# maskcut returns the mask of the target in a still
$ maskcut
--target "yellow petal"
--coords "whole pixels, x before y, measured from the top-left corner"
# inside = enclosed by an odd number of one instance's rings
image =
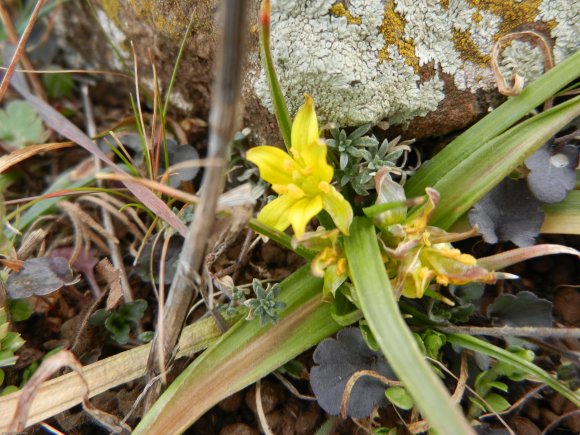
[[[348,235],[350,225],[353,219],[353,211],[351,206],[339,192],[331,185],[328,193],[323,196],[323,208],[328,212],[338,229],[343,233]]]
[[[291,146],[301,157],[307,146],[318,141],[319,137],[318,124],[314,108],[314,103],[311,97],[307,94],[305,94],[305,103],[298,111],[293,121],[291,133]]]
[[[333,173],[333,167],[327,163],[327,145],[322,141],[317,139],[316,141],[306,145],[301,154],[302,159],[306,166],[313,173],[321,180],[328,182],[332,181]]]
[[[289,195],[282,195],[269,203],[261,210],[257,218],[261,222],[277,229],[283,232],[290,224],[289,215],[289,211],[295,204],[297,200]]]
[[[258,166],[261,178],[272,184],[283,185],[292,183],[292,171],[296,170],[297,166],[293,159],[285,152],[278,148],[271,146],[258,146],[247,151],[246,155],[246,159]]]
[[[305,197],[295,202],[290,209],[288,215],[289,220],[293,228],[296,237],[299,239],[303,236],[308,222],[322,210],[322,200],[319,195],[315,196]]]

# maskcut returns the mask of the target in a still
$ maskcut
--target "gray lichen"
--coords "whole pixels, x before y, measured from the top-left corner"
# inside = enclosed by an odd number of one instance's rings
[[[444,72],[458,89],[472,91],[494,89],[495,85],[489,65],[491,52],[496,39],[526,23],[506,18],[513,8],[523,17],[544,21],[555,41],[554,53],[557,63],[578,49],[580,34],[578,15],[580,0],[543,0],[540,5],[530,6],[530,2],[507,1],[499,6],[476,0],[451,0],[445,1],[423,0],[353,0],[340,2],[333,0],[272,0],[271,33],[272,52],[282,88],[292,113],[301,105],[304,91],[312,94],[317,104],[317,112],[323,121],[334,121],[344,126],[360,125],[386,119],[393,124],[405,124],[414,118],[423,116],[435,110],[444,98]],[[502,67],[511,69],[516,63],[519,72],[530,80],[539,74],[538,65],[542,65],[542,53],[528,44],[514,42],[503,56]],[[265,106],[271,108],[271,99],[263,71],[255,86],[256,93]]]

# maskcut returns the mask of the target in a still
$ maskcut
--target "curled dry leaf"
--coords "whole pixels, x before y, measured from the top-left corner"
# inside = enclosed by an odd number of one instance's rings
[[[65,286],[76,284],[80,279],[75,277],[66,259],[61,257],[41,257],[25,260],[22,269],[18,272],[11,273],[6,284],[7,292],[10,298],[15,299],[26,298],[34,295],[41,296],[49,294],[60,289]]]

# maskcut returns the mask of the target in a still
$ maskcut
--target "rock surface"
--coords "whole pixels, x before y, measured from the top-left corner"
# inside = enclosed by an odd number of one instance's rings
[[[345,127],[384,120],[407,131],[407,136],[423,137],[442,134],[464,127],[497,105],[501,100],[496,90],[490,63],[493,44],[503,36],[514,31],[535,30],[549,39],[556,63],[578,50],[580,43],[580,0],[272,0],[272,48],[281,84],[292,115],[302,103],[304,91],[314,96],[321,121],[334,121]],[[129,41],[133,41],[142,72],[142,82],[145,87],[152,87],[150,62],[146,51],[151,48],[162,87],[167,87],[182,36],[192,15],[193,31],[187,43],[172,97],[173,106],[189,116],[207,117],[216,31],[212,19],[218,0],[92,0],[92,9],[84,2],[69,2],[63,28],[73,46],[79,44],[79,53],[94,62],[96,52],[100,53],[95,68],[131,68],[132,56]],[[246,123],[262,136],[271,137],[276,126],[268,109],[271,104],[263,72],[260,68],[256,26],[250,30],[250,53],[245,84]],[[507,75],[515,67],[528,83],[544,71],[542,51],[534,40],[518,40],[503,49],[500,56],[500,67]],[[256,22],[257,4],[253,4],[250,20]],[[94,34],[88,46],[81,35]],[[104,32],[95,32],[95,19]],[[108,34],[109,44],[101,37],[102,33]]]

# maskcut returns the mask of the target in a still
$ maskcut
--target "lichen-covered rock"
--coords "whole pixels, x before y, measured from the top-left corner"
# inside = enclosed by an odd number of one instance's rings
[[[282,87],[292,112],[300,106],[303,92],[311,93],[317,102],[317,112],[323,119],[350,126],[387,119],[390,123],[405,125],[438,111],[437,115],[422,119],[422,135],[440,133],[461,127],[488,108],[495,86],[490,64],[492,48],[498,39],[511,32],[526,29],[533,29],[552,38],[555,61],[560,61],[578,49],[580,38],[580,1],[544,0],[394,0],[353,0],[347,1],[325,0],[272,0],[272,49]],[[533,42],[515,41],[501,53],[500,67],[509,76],[514,67],[528,82],[543,73],[543,53]],[[271,105],[264,73],[255,85],[256,93],[264,104]],[[432,125],[425,132],[426,124],[430,119]]]
[[[272,50],[281,84],[292,114],[301,105],[304,91],[314,96],[318,112],[323,121],[334,121],[346,127],[384,120],[407,129],[407,135],[426,136],[446,133],[467,125],[500,102],[490,66],[492,48],[499,38],[514,31],[533,30],[545,36],[551,44],[556,63],[578,50],[580,43],[580,0],[272,0]],[[99,67],[133,63],[128,40],[133,40],[141,63],[143,84],[151,86],[147,48],[153,50],[161,83],[167,84],[183,33],[192,13],[194,17],[193,32],[188,42],[173,96],[174,106],[192,115],[205,116],[208,109],[215,33],[211,17],[218,0],[91,0],[97,20],[120,55],[93,40],[93,47],[101,55]],[[256,132],[267,135],[274,130],[273,117],[268,113],[271,103],[264,75],[260,69],[257,36],[254,31],[251,36],[249,64],[244,95],[248,123]],[[528,83],[544,71],[543,55],[535,40],[520,39],[507,45],[500,54],[500,69],[509,76],[515,67]],[[75,35],[73,21],[82,22],[90,14],[80,18],[71,10],[66,28]],[[85,48],[81,51],[94,61],[95,53]],[[71,2],[70,8],[86,7],[83,2]],[[256,17],[257,0],[252,12],[252,20]],[[68,40],[79,41],[78,33]]]

